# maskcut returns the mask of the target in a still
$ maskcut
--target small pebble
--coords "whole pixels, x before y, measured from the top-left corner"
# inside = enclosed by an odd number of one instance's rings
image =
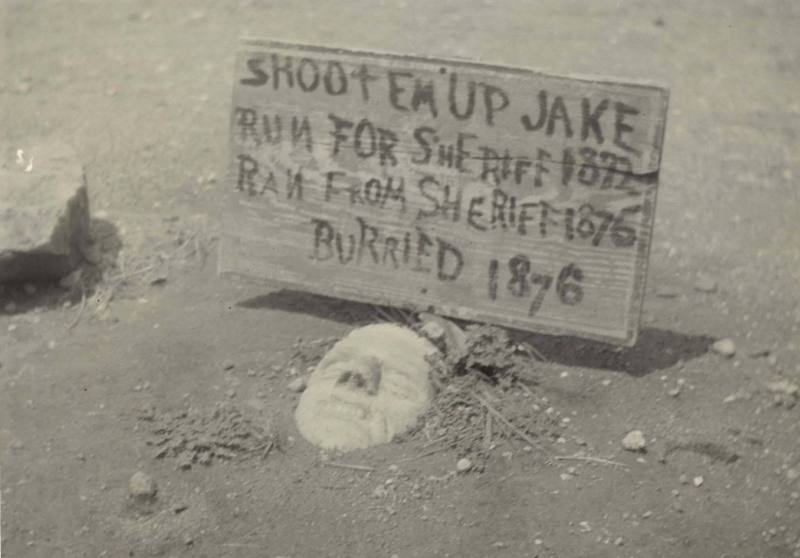
[[[135,472],[129,480],[128,491],[130,497],[138,501],[150,501],[155,499],[157,492],[157,487],[156,483],[152,477],[140,471]]]
[[[787,479],[791,482],[793,482],[799,479],[800,477],[800,470],[793,468],[791,468],[786,471],[786,475]]]
[[[446,333],[444,329],[441,325],[437,323],[432,321],[427,321],[420,329],[420,333],[431,341],[438,342],[444,339]]]
[[[674,288],[665,286],[661,286],[656,289],[656,296],[663,298],[676,298],[680,294],[678,290]]]
[[[641,430],[632,430],[623,438],[622,443],[623,448],[629,451],[644,451],[646,447],[646,441]]]
[[[472,468],[472,464],[470,460],[466,458],[462,458],[457,461],[456,467],[457,471],[462,472],[466,472]]]
[[[703,273],[699,273],[694,284],[694,289],[700,292],[711,293],[716,292],[717,288],[717,283],[710,275]]]
[[[800,386],[794,383],[790,382],[786,380],[780,380],[773,382],[768,382],[766,386],[768,390],[774,393],[779,393],[791,396],[796,396],[800,391]]]
[[[228,371],[233,369],[236,365],[231,361],[227,360],[223,362],[222,367],[224,371]]]
[[[292,392],[296,393],[300,393],[305,390],[307,385],[304,377],[298,377],[293,380],[287,385],[287,389]]]
[[[716,353],[722,356],[729,358],[733,356],[736,352],[736,348],[735,344],[733,340],[729,338],[725,338],[717,341],[710,347]]]
[[[680,387],[675,387],[677,388],[672,389],[667,392],[670,397],[677,397],[680,393]]]

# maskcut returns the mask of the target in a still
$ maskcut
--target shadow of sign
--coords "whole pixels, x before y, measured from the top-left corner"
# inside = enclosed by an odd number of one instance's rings
[[[525,341],[533,345],[547,358],[553,362],[567,366],[604,369],[623,372],[633,376],[643,376],[653,372],[671,367],[682,361],[687,361],[705,354],[716,339],[705,335],[694,335],[657,328],[645,328],[640,331],[636,345],[629,348],[619,348],[605,344],[572,337],[555,337],[532,334],[525,332],[514,332],[513,338],[518,341]]]
[[[551,362],[567,366],[613,370],[626,373],[633,376],[641,376],[676,365],[680,361],[687,361],[705,354],[716,339],[705,335],[694,335],[656,328],[641,329],[637,344],[629,349],[569,336],[549,336],[509,329],[509,335],[517,342],[530,343]],[[401,324],[406,314],[400,310],[363,303],[353,302],[295,290],[284,289],[257,296],[240,302],[236,306],[251,309],[269,309],[295,313],[303,313],[323,319],[354,325],[395,318]],[[469,322],[459,322],[462,327]]]

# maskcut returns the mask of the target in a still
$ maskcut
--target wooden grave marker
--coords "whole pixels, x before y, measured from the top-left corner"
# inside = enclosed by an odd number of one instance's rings
[[[656,86],[551,76],[528,70],[467,62],[316,47],[246,39],[237,57],[230,127],[230,173],[227,180],[219,271],[265,279],[277,285],[346,299],[418,309],[433,309],[440,314],[544,333],[574,335],[623,345],[635,344],[645,282],[669,92]]]

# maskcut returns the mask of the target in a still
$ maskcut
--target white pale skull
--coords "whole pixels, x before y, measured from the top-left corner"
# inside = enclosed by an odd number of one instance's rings
[[[428,341],[407,328],[391,324],[377,324],[356,329],[336,344],[325,356],[312,373],[295,413],[295,418],[299,431],[310,442],[325,449],[352,450],[389,442],[395,436],[409,429],[430,404],[433,395],[429,377],[430,366],[425,357],[436,352],[436,348]]]

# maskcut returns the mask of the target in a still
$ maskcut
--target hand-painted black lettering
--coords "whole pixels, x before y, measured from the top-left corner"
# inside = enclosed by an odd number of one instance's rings
[[[368,248],[373,262],[377,264],[379,261],[379,257],[376,249],[374,245],[378,237],[378,229],[374,226],[368,225],[364,219],[360,217],[356,217],[359,227],[359,241],[357,257],[357,264],[361,263],[365,248]]]
[[[432,150],[430,142],[437,131],[433,128],[424,126],[414,129],[413,136],[422,150],[422,153],[414,155],[412,162],[416,164],[427,164],[430,162],[432,155]]]
[[[278,54],[272,54],[271,57],[272,77],[273,89],[278,90],[280,86],[280,77],[282,73],[286,80],[286,86],[289,88],[293,88],[294,84],[294,78],[292,70],[292,59],[289,55],[285,57],[283,63],[281,63]]]
[[[358,70],[352,72],[351,76],[359,81],[363,101],[368,102],[370,97],[369,94],[369,83],[378,80],[378,77],[370,74],[366,65],[362,64]]]
[[[595,106],[594,110],[591,110],[591,100],[588,98],[583,98],[581,104],[582,109],[581,132],[581,138],[583,142],[589,138],[590,132],[594,134],[594,140],[601,145],[604,141],[600,119],[603,113],[607,110],[609,103],[608,99],[604,99]]]
[[[485,201],[485,196],[478,196],[471,198],[467,214],[467,223],[478,231],[486,231],[488,227],[480,223],[477,220],[483,217],[484,213],[477,206],[482,205]]]
[[[506,287],[513,297],[526,297],[530,292],[530,286],[528,282],[527,276],[531,269],[530,259],[523,255],[516,255],[511,258],[508,263],[508,268],[511,275]]]
[[[475,106],[475,95],[476,85],[474,81],[470,80],[467,83],[467,97],[466,106],[463,110],[459,110],[457,101],[458,75],[454,72],[450,74],[448,94],[448,101],[450,113],[458,120],[467,120],[472,116]]]
[[[564,304],[572,306],[579,304],[583,298],[583,289],[579,284],[584,278],[583,272],[575,263],[570,263],[563,268],[560,272],[556,284],[556,291],[559,297],[560,301]]]
[[[326,93],[332,96],[344,95],[348,89],[348,79],[344,69],[339,61],[329,61],[327,64],[325,73],[323,78]]]
[[[525,130],[528,131],[537,131],[543,127],[547,120],[548,109],[547,100],[547,92],[541,89],[538,95],[539,105],[539,111],[537,119],[535,123],[532,122],[529,115],[525,114],[521,117],[521,121]]]
[[[310,219],[314,225],[314,234],[313,251],[310,258],[319,261],[325,261],[333,257],[333,249],[332,244],[334,237],[334,229],[327,220],[316,218]],[[324,254],[320,251],[323,247],[325,250]]]
[[[297,75],[298,86],[305,92],[312,92],[318,87],[320,80],[320,73],[319,68],[315,60],[308,58],[302,58],[298,64]]]
[[[266,84],[269,78],[267,73],[260,68],[264,61],[263,57],[257,57],[246,60],[246,65],[253,77],[243,78],[239,81],[242,85],[253,86],[262,86]]]
[[[493,126],[494,122],[495,114],[500,112],[508,107],[510,103],[509,97],[506,92],[497,86],[487,84],[483,84],[485,109],[486,113],[486,122],[488,126]]]
[[[398,79],[410,79],[414,76],[411,73],[402,71],[388,71],[387,74],[389,85],[389,100],[391,105],[396,109],[405,112],[409,111],[409,108],[401,103],[400,95],[407,90],[399,84]]]
[[[624,121],[626,117],[639,115],[640,111],[634,107],[621,102],[615,102],[615,111],[614,144],[624,150],[641,157],[641,151],[633,146],[629,145],[623,136],[627,135],[634,131],[634,127]]]
[[[347,141],[350,137],[343,132],[353,127],[353,122],[329,113],[328,117],[334,125],[334,129],[331,133],[331,135],[334,139],[331,155],[336,156],[339,152],[341,142]]]
[[[434,86],[433,81],[428,81],[423,83],[421,79],[415,79],[414,89],[411,101],[411,107],[416,113],[421,105],[427,105],[431,115],[435,119],[438,115],[438,110],[434,94]]]
[[[461,251],[452,244],[438,237],[437,242],[438,247],[437,254],[437,276],[440,281],[453,281],[458,278],[463,268],[464,263],[464,259]]]

